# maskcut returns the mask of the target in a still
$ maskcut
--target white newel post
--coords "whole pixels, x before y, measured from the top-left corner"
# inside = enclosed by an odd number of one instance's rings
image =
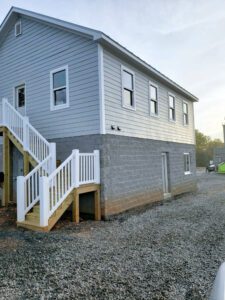
[[[51,159],[52,157],[51,162],[51,172],[53,172],[56,168],[56,143],[50,143],[50,149]]]
[[[95,183],[98,183],[99,185],[100,181],[100,155],[99,150],[94,150],[94,175]]]
[[[25,185],[25,177],[23,176],[18,176],[17,179],[17,221],[19,222],[23,222],[25,219]]]
[[[28,128],[29,118],[25,116],[24,118],[23,116],[23,146],[25,151],[28,151],[29,147],[29,135]]]
[[[79,187],[79,176],[80,178],[79,169],[79,162],[80,164],[79,159],[80,155],[79,154],[79,150],[76,149],[72,151],[73,155],[72,164],[72,178],[73,186],[75,187]]]
[[[49,189],[48,178],[44,176],[42,177],[40,177],[40,225],[41,227],[45,227],[48,226],[49,208]]]

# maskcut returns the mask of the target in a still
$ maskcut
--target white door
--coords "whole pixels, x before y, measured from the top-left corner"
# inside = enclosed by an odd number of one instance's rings
[[[16,110],[24,116],[26,115],[26,91],[25,84],[24,84],[17,86],[15,89],[15,106]]]
[[[168,154],[166,153],[162,153],[161,157],[162,161],[162,177],[163,187],[163,191],[164,195],[167,195],[169,192],[168,175]]]

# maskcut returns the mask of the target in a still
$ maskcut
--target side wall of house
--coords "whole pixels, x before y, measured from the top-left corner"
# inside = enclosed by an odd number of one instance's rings
[[[11,28],[4,40],[0,46],[0,99],[5,96],[14,105],[14,95],[15,87],[21,84],[25,83],[26,87],[26,112],[33,126],[45,137],[49,139],[54,138],[99,133],[100,128],[99,113],[99,92],[98,69],[98,48],[96,43],[92,40],[42,23],[28,18],[23,17],[21,20],[22,24],[22,34],[16,37],[14,31],[14,24],[11,24]],[[69,100],[70,104],[69,108],[52,111],[50,111],[50,71],[62,67],[68,65],[69,79]]]
[[[113,134],[130,136],[157,140],[191,144],[195,144],[193,103],[185,98],[169,87],[138,69],[132,65],[128,61],[124,60],[104,49],[104,87],[105,109],[105,113],[106,133]],[[134,72],[135,78],[134,76],[136,111],[127,109],[122,106],[122,81],[121,66],[125,66],[130,70]],[[157,117],[150,116],[149,85],[149,81],[150,81],[158,86],[158,108],[159,112]],[[169,102],[168,96],[171,92],[175,97],[176,121],[174,122],[169,121]],[[188,126],[183,126],[183,101],[188,102],[189,114],[189,122]],[[111,130],[111,124],[115,127],[119,126],[122,131]]]
[[[96,149],[100,149],[101,165],[101,188],[102,210],[102,215],[106,217],[126,210],[135,207],[153,202],[158,201],[163,199],[162,166],[162,162],[161,153],[166,152],[168,157],[168,166],[169,188],[172,196],[196,190],[195,149],[194,145],[137,138],[120,136],[109,134],[104,135],[95,135],[75,137],[71,138],[56,139],[52,140],[57,143],[57,157],[62,160],[68,156],[72,149],[77,148],[82,152],[88,152]],[[184,153],[190,152],[191,162],[191,174],[184,175]],[[87,198],[88,205],[86,207],[88,213],[91,208],[91,203]]]

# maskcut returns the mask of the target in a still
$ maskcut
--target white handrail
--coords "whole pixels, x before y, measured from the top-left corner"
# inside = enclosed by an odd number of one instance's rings
[[[41,226],[48,226],[48,220],[51,216],[63,202],[73,189],[81,184],[98,183],[100,182],[100,171],[99,152],[100,151],[96,150],[92,153],[79,153],[79,150],[73,150],[72,154],[54,171],[47,177],[43,178],[41,182],[40,212],[40,222]],[[48,213],[46,213],[45,209],[48,209]],[[49,204],[47,207],[46,200]],[[42,196],[45,197],[42,200]]]
[[[49,156],[33,169],[28,175],[24,177],[24,185],[25,193],[24,191],[25,208],[24,213],[26,214],[40,199],[40,177],[44,176],[48,176],[51,164],[51,160],[52,158],[50,154]]]
[[[26,151],[39,163],[41,162],[51,154],[54,159],[56,155],[55,148],[52,143],[49,143],[30,123],[27,117],[22,116],[6,99],[2,99],[2,103],[3,125],[9,129],[22,145],[25,151]],[[51,168],[51,171],[55,169],[55,163],[53,158]]]
[[[8,128],[14,135],[19,141],[23,146],[24,140],[24,129],[23,131],[24,125],[24,119],[15,109],[6,99],[3,99],[2,102],[2,107],[3,121],[3,125],[8,127]]]
[[[55,210],[59,207],[68,195],[72,190],[74,186],[75,182],[74,178],[75,174],[74,170],[76,162],[77,157],[76,152],[73,151],[71,155],[50,175],[48,179],[49,199],[49,217],[53,214]]]

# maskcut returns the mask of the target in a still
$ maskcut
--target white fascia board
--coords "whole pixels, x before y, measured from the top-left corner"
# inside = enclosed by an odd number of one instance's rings
[[[99,37],[98,42],[104,44],[105,43],[111,46],[112,46],[124,54],[132,60],[140,65],[149,71],[156,77],[160,79],[176,89],[177,90],[186,96],[191,100],[194,102],[198,102],[198,98],[186,90],[176,83],[160,72],[151,66],[124,47],[120,45],[120,44],[113,40],[111,38],[104,34],[102,34],[100,39]]]

